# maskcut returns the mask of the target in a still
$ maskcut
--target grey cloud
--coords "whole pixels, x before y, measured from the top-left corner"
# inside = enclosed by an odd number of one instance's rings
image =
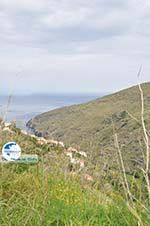
[[[84,0],[20,0],[0,0],[0,67],[1,89],[7,92],[4,87],[11,88],[11,84],[15,83],[16,92],[37,92],[38,90],[55,91],[92,91],[117,89],[130,84],[136,83],[136,75],[138,67],[142,62],[144,66],[143,79],[148,81],[150,68],[148,59],[150,50],[149,37],[149,32],[150,14],[149,16],[150,4],[145,0]],[[22,68],[21,78],[16,80],[15,73]]]
[[[34,45],[41,46],[42,41],[48,45],[48,39],[50,43],[52,41],[57,43],[58,41],[63,43],[66,42],[97,40],[108,36],[116,36],[124,33],[127,29],[128,25],[127,26],[128,20],[127,15],[122,14],[122,11],[121,6],[124,6],[123,1],[93,1],[91,8],[88,0],[85,5],[83,0],[76,3],[72,3],[72,1],[57,1],[54,5],[54,1],[49,1],[53,4],[48,4],[48,1],[43,1],[39,0],[36,4],[34,0],[29,1],[17,4],[19,2],[16,0],[11,1],[15,4],[13,4],[9,0],[1,2],[1,8],[3,5],[3,19],[0,24],[2,30],[3,21],[12,27],[7,29],[3,31],[3,36],[9,36],[9,40],[10,42],[12,37],[12,44],[16,39],[16,43],[21,41],[29,44],[29,40]],[[119,7],[119,6],[121,10],[120,15],[119,13],[113,14],[113,8]],[[9,4],[9,11],[5,8]],[[14,11],[13,5],[17,7]],[[9,30],[9,35],[8,35],[6,30]],[[121,15],[123,15],[123,21]],[[115,16],[117,18],[114,20]],[[120,24],[119,19],[121,22]]]

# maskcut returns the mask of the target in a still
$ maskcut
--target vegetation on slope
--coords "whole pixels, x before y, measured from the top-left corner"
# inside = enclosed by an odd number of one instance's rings
[[[88,168],[92,171],[98,170],[103,175],[109,171],[111,175],[118,167],[116,159],[116,149],[114,143],[114,129],[118,135],[118,139],[121,151],[123,154],[123,159],[125,163],[126,172],[130,175],[135,173],[135,168],[137,174],[137,163],[141,168],[143,165],[143,157],[142,151],[144,147],[143,140],[143,134],[141,124],[141,100],[138,86],[133,87],[99,99],[83,104],[63,108],[45,113],[37,116],[28,122],[28,126],[32,128],[37,135],[64,141],[66,145],[73,145],[77,148],[87,152],[89,163]],[[150,130],[150,83],[146,83],[141,85],[144,91],[144,102],[145,112],[144,116],[147,130]],[[113,129],[113,123],[115,128]]]
[[[0,131],[0,148],[2,148],[3,144],[11,140],[19,143],[22,149],[23,153],[38,154],[40,159],[39,164],[37,165],[17,165],[15,164],[1,165],[0,172],[0,226],[42,226],[48,226],[95,226],[134,226],[138,225],[149,226],[149,214],[142,206],[135,202],[134,210],[136,214],[131,211],[126,200],[123,195],[120,194],[118,189],[114,187],[106,181],[101,180],[101,189],[97,187],[97,181],[93,183],[83,180],[82,174],[77,171],[72,172],[68,171],[68,159],[67,159],[63,149],[53,145],[42,145],[38,144],[37,140],[28,135],[23,135],[20,130],[13,127],[13,132],[5,131]],[[147,200],[145,192],[144,203],[146,209],[147,207]],[[140,220],[136,217],[137,213],[139,216]]]

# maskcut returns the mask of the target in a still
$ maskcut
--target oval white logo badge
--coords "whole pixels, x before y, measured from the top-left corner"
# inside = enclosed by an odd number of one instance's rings
[[[2,156],[5,160],[10,161],[14,161],[19,159],[21,155],[21,149],[19,145],[15,142],[8,142],[10,143],[6,143],[3,147],[2,152]]]

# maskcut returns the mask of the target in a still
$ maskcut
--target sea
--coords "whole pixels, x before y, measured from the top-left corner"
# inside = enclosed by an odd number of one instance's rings
[[[27,130],[26,123],[31,119],[35,117],[35,116],[48,111],[60,108],[66,106],[83,103],[97,98],[103,96],[103,94],[99,94],[95,93],[89,94],[50,94],[46,95],[40,94],[33,95],[19,96],[0,96],[0,117],[2,117],[6,122],[15,121],[18,128],[25,130]]]

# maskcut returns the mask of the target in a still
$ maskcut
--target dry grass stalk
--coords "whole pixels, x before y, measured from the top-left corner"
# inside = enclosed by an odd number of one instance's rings
[[[122,180],[123,178],[123,186],[125,194],[127,201],[127,205],[130,211],[135,217],[137,219],[138,223],[139,226],[143,226],[143,224],[140,217],[137,212],[135,206],[133,199],[134,200],[138,202],[136,203],[139,203],[145,210],[149,212],[145,206],[138,200],[134,197],[130,191],[130,190],[127,178],[124,164],[121,151],[120,148],[118,140],[118,136],[116,132],[115,131],[114,122],[113,124],[114,136],[114,140],[115,146],[117,150],[119,160],[120,164],[121,173],[123,177]]]
[[[132,196],[130,191],[128,182],[127,180],[125,168],[123,160],[121,151],[119,146],[118,137],[117,133],[116,133],[114,124],[113,120],[112,120],[114,135],[114,141],[115,147],[117,150],[118,159],[119,165],[119,169],[120,169],[123,176],[123,185],[125,193],[127,199],[128,201],[128,196],[132,202]]]
[[[141,124],[141,122],[133,115],[128,111],[126,109],[127,114],[139,124]]]
[[[14,88],[14,83],[12,86],[12,89],[8,97],[6,105],[3,116],[3,122],[5,122],[7,117],[8,112],[10,104],[12,100]],[[20,75],[21,71],[17,73],[16,72],[15,78],[16,78]]]
[[[143,90],[141,86],[140,81],[138,84],[140,93],[141,101],[141,120],[143,132],[145,145],[146,146],[145,161],[145,169],[142,169],[142,171],[143,171],[146,183],[147,191],[148,191],[149,201],[150,203],[150,189],[149,172],[150,158],[150,154],[149,139],[145,124],[144,117],[144,95]],[[140,74],[141,70],[140,72],[139,70],[139,76]]]
[[[118,136],[116,132],[114,135],[115,145],[115,146],[117,149],[118,154],[121,166],[122,174],[123,174],[124,188],[126,193],[126,197],[130,196],[129,197],[132,202],[132,196],[130,191],[128,182],[127,180],[125,168],[123,160],[121,151],[119,145],[118,140]]]
[[[5,110],[3,118],[4,123],[6,121],[7,115],[9,108],[12,98],[12,95],[9,95],[7,101]]]

